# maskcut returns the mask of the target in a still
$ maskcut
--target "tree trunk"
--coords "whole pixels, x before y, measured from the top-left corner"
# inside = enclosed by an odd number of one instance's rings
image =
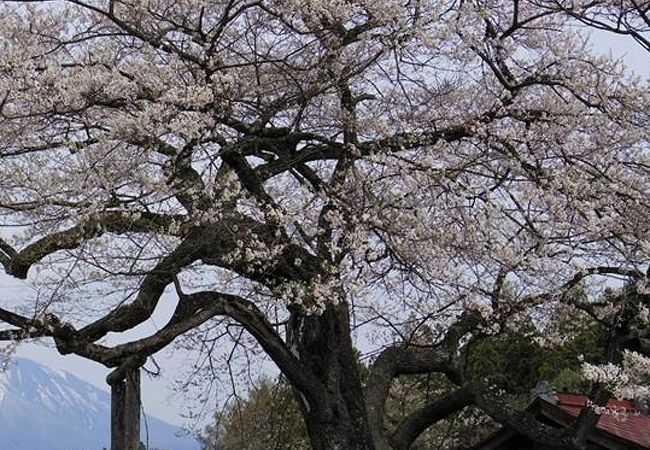
[[[299,312],[294,312],[288,325],[288,338],[290,346],[297,354],[307,369],[320,380],[324,388],[317,404],[311,404],[300,392],[296,393],[311,441],[314,450],[377,450],[370,433],[365,408],[356,352],[352,345],[347,304],[329,305],[323,314],[307,316]]]
[[[111,382],[111,450],[139,450],[140,440],[140,372],[137,368],[127,372],[125,378]]]
[[[374,445],[368,436],[364,437],[359,431],[355,430],[351,423],[345,424],[339,421],[338,423],[318,423],[307,420],[307,427],[311,444],[313,450],[375,450]]]

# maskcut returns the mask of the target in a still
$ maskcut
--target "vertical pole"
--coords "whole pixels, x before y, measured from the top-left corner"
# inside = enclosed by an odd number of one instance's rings
[[[139,367],[117,369],[107,377],[107,381],[111,387],[111,450],[139,450],[140,446],[140,407],[141,401],[140,378],[140,371]]]
[[[125,416],[124,414],[125,426],[125,442],[126,440],[125,450],[139,450],[140,444],[140,368],[135,368],[127,373],[126,377]]]
[[[124,411],[126,391],[126,386],[123,381],[119,381],[111,384],[111,450],[127,450],[124,445],[125,419]]]

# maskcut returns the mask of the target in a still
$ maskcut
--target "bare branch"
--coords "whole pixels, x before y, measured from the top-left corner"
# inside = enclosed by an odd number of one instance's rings
[[[430,402],[416,410],[404,419],[393,433],[390,440],[396,450],[409,450],[414,442],[427,428],[454,413],[473,403],[473,398],[470,391],[467,387],[462,387],[438,399]]]
[[[137,213],[113,212],[108,211],[95,218],[89,219],[76,226],[60,232],[49,235],[29,245],[24,249],[14,254],[7,273],[21,279],[25,279],[31,266],[47,256],[61,250],[77,248],[87,241],[108,232],[121,234],[131,232],[135,233],[142,232],[168,232],[172,223],[182,223],[186,219],[182,216],[169,216],[144,212]]]

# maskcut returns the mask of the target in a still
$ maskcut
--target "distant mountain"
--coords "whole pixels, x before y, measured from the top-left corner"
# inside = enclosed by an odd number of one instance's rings
[[[110,394],[76,377],[64,372],[52,370],[27,359],[14,359],[8,371],[0,374],[0,450],[99,450],[105,447],[110,449]],[[149,447],[170,450],[198,450],[198,443],[188,436],[178,437],[180,431],[177,427],[147,415]],[[143,421],[142,432],[144,441],[145,427]]]

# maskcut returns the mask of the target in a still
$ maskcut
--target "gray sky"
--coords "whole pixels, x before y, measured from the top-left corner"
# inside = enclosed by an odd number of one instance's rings
[[[592,39],[594,50],[606,54],[611,51],[612,55],[618,58],[622,58],[627,67],[647,81],[650,81],[650,54],[628,37],[602,31],[599,31],[592,34]]]
[[[142,379],[143,404],[146,413],[154,415],[171,423],[183,425],[184,421],[181,415],[183,401],[173,390],[171,386],[174,380],[181,376],[191,355],[174,352],[173,346],[157,354],[155,358],[162,370],[162,376],[154,379],[144,375]],[[52,368],[66,371],[93,384],[101,389],[109,390],[105,380],[109,370],[98,363],[73,355],[61,356],[46,339],[41,342],[21,344],[17,349],[16,356],[30,359]],[[109,336],[107,342],[112,345],[152,334],[169,320],[175,306],[175,302],[172,296],[164,296],[152,317],[144,324],[119,336]],[[5,306],[17,305],[34,294],[28,281],[17,280],[0,272],[0,305]]]

